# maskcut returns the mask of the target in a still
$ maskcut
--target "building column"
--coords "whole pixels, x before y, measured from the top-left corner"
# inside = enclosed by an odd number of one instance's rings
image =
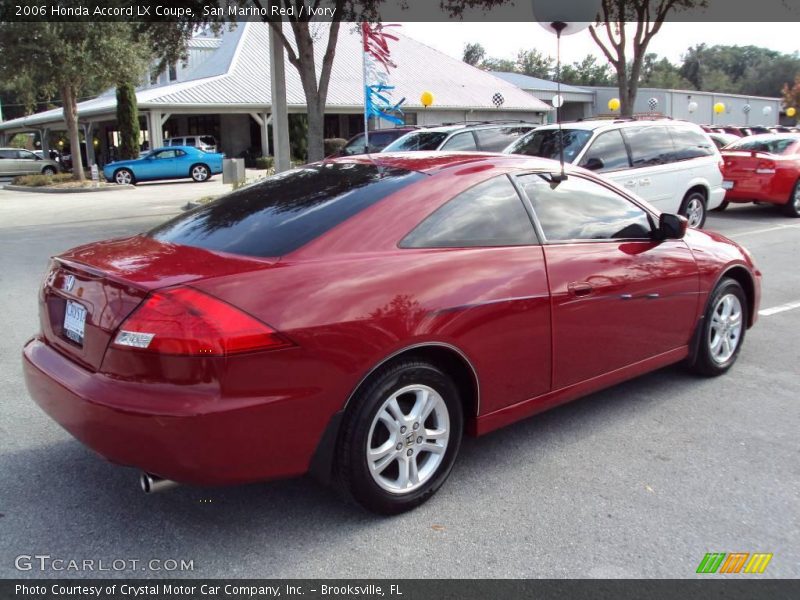
[[[82,124],[82,126],[86,147],[86,151],[87,167],[92,167],[90,166],[96,163],[93,140],[93,130],[94,126],[92,122]]]
[[[150,150],[164,146],[163,145],[163,134],[162,113],[159,111],[150,111],[148,121],[148,128],[150,139]]]
[[[288,111],[286,95],[284,51],[282,42],[272,31],[270,26],[270,37],[269,37],[272,115],[273,147],[275,173],[290,169],[290,153],[288,119]]]

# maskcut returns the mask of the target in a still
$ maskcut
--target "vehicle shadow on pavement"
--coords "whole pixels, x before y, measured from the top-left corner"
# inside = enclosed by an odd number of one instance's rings
[[[298,557],[304,547],[360,542],[367,546],[371,535],[422,519],[437,521],[446,507],[480,502],[481,489],[494,490],[525,470],[536,468],[538,460],[558,454],[559,446],[587,436],[610,435],[605,430],[642,417],[642,412],[658,412],[674,395],[687,394],[699,379],[674,366],[592,395],[478,439],[465,438],[455,470],[437,498],[409,514],[389,519],[378,517],[340,500],[335,493],[306,478],[223,488],[182,487],[149,496],[139,490],[136,471],[110,464],[70,438],[55,444],[0,454],[0,468],[4,481],[0,495],[0,535],[4,538],[7,557],[0,556],[0,576],[20,575],[13,568],[13,556],[35,550],[72,556],[121,556],[194,558],[199,565],[193,576],[213,576],[217,566],[223,570],[251,544],[258,548],[259,560],[266,558],[277,572],[295,567],[290,556]],[[175,576],[175,573],[150,573],[146,576]]]

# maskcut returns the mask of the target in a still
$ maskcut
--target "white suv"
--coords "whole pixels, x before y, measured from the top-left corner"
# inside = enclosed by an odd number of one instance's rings
[[[719,206],[725,197],[721,171],[722,159],[718,149],[708,135],[697,125],[687,122],[665,119],[649,120],[589,120],[562,124],[563,153],[565,161],[600,173],[618,185],[636,194],[663,212],[680,214],[688,218],[690,226],[698,228],[703,226],[707,212]],[[547,125],[536,129],[507,147],[503,152],[559,159],[559,140],[558,125]]]

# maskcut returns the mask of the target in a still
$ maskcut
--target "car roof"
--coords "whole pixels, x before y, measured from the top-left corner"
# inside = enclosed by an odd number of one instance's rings
[[[180,149],[184,150],[189,149],[194,150],[198,150],[195,146],[179,145],[171,145],[169,146],[165,146],[152,149],[150,152],[156,152],[164,150],[171,150]]]
[[[478,122],[472,123],[468,122],[462,123],[452,123],[435,126],[426,126],[418,130],[420,132],[450,132],[462,130],[470,130],[491,128],[512,127],[523,127],[527,126],[532,127],[539,127],[539,124],[532,123],[521,121],[504,121],[500,122]]]
[[[329,159],[325,162],[373,164],[385,168],[399,168],[429,174],[466,165],[476,168],[507,167],[520,169],[543,170],[551,171],[560,168],[560,162],[548,159],[523,155],[518,155],[482,152],[428,151],[421,152],[402,152],[380,153],[369,155],[359,155]],[[566,164],[564,168],[568,171],[584,171]]]
[[[562,122],[560,127],[564,129],[578,129],[592,131],[604,129],[626,128],[640,126],[655,126],[669,124],[669,125],[686,126],[699,129],[700,126],[688,121],[679,120],[675,120],[667,118],[655,118],[653,119],[589,119],[580,121]],[[558,129],[560,124],[554,123],[538,127],[537,129],[549,130]]]

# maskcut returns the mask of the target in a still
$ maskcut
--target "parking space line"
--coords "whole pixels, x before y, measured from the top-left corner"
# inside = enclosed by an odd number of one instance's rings
[[[737,237],[747,235],[751,235],[771,232],[780,230],[791,229],[795,228],[800,227],[800,223],[796,224],[788,225],[780,225],[767,228],[758,229],[750,230],[746,230],[742,232],[732,232],[726,235],[729,237]]]
[[[800,300],[791,302],[776,306],[771,308],[760,310],[759,313],[760,316],[769,316],[783,312],[795,309],[800,308]]]

